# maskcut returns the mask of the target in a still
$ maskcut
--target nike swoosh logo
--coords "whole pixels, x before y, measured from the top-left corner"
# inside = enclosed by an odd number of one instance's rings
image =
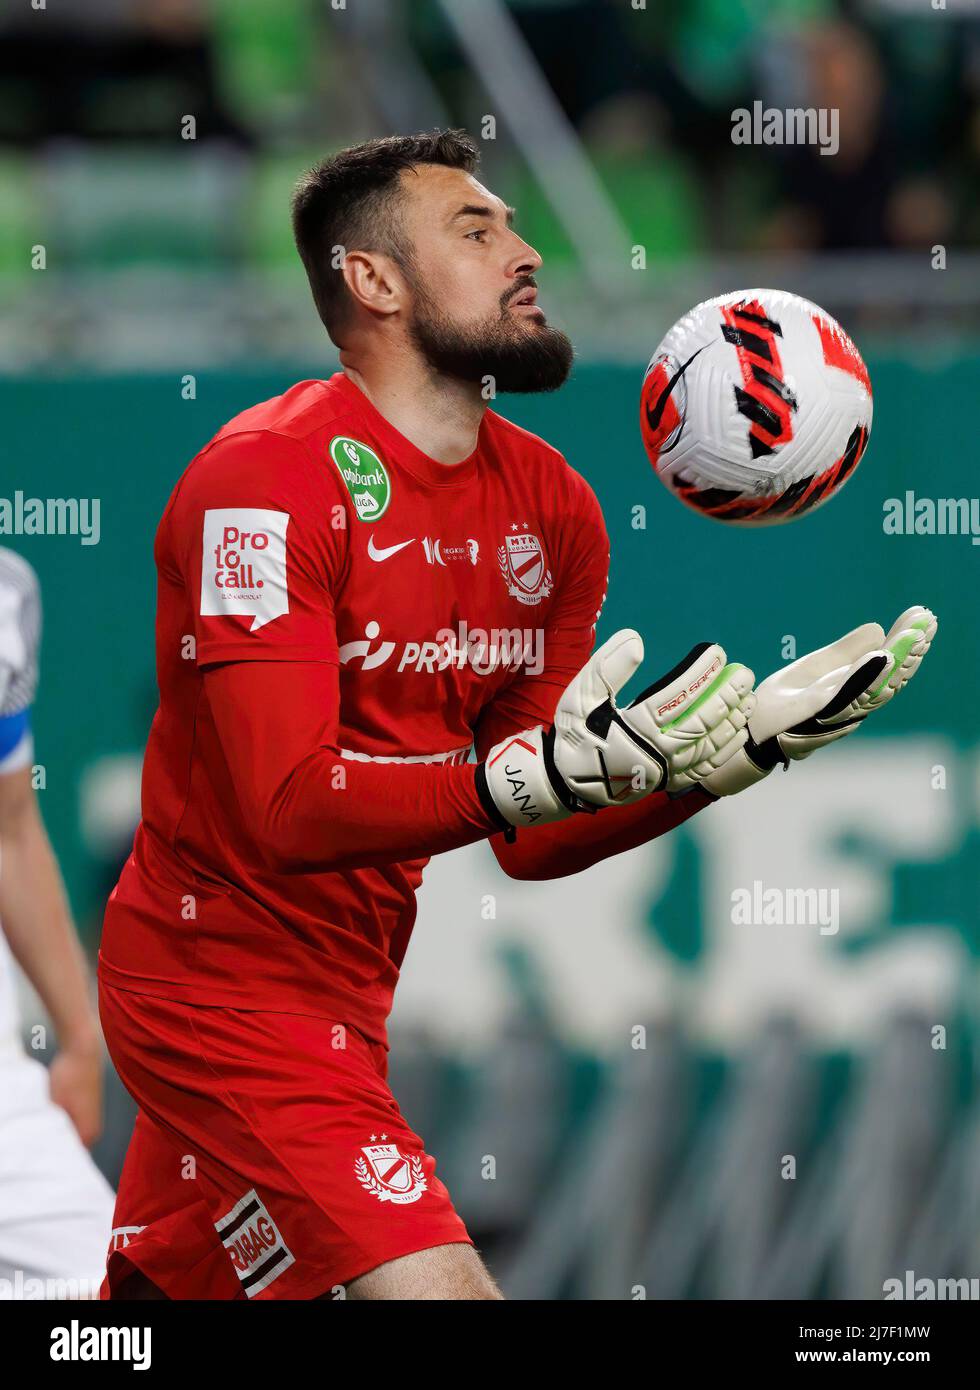
[[[683,376],[687,369],[707,344],[705,344],[691,355],[686,362],[681,365],[668,382],[652,408],[648,406],[646,411],[648,426],[653,432],[658,427],[668,400],[677,384]]]
[[[373,534],[369,539],[367,550],[369,556],[372,560],[380,562],[389,558],[414,542],[413,538],[386,548],[379,548],[375,546]]]

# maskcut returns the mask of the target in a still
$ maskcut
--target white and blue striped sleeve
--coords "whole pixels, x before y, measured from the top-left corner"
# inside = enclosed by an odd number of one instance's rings
[[[31,709],[37,688],[41,621],[40,591],[36,576],[30,565],[14,552],[0,547],[0,774],[9,773],[30,765],[33,759],[33,741],[31,729]]]

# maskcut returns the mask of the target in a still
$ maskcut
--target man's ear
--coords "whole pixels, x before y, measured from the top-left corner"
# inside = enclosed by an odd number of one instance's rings
[[[404,306],[407,288],[403,275],[392,258],[380,253],[361,251],[353,251],[345,254],[342,271],[350,295],[357,304],[373,313],[385,316],[396,312]]]

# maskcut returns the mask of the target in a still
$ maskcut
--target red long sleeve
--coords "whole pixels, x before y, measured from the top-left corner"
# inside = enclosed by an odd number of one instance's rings
[[[303,873],[370,866],[428,857],[487,837],[494,829],[475,792],[475,765],[391,764],[343,759],[337,744],[339,705],[337,667],[327,662],[235,662],[208,669],[204,679],[205,695],[229,771],[233,788],[270,868],[281,873]]]
[[[714,798],[698,789],[672,800],[664,793],[656,793],[628,807],[607,809],[594,815],[578,814],[564,821],[518,833],[513,843],[507,843],[503,835],[492,836],[490,843],[501,867],[512,878],[526,880],[547,880],[578,873],[605,859],[637,847],[669,831],[712,803]]]
[[[278,872],[312,872],[398,862],[448,851],[487,837],[504,872],[516,879],[543,880],[580,872],[603,859],[630,850],[666,832],[710,804],[711,798],[697,790],[675,800],[657,793],[639,803],[520,832],[512,843],[494,831],[475,791],[475,764],[456,766],[362,762],[342,758],[336,742],[339,702],[336,667],[321,662],[238,662],[214,667],[205,674],[205,693],[239,802],[243,805],[269,867]]]

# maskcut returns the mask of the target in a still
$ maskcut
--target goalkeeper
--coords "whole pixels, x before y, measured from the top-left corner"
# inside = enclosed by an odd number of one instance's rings
[[[698,642],[668,673],[631,630],[591,651],[608,578],[609,541],[593,491],[552,447],[487,408],[486,381],[505,392],[557,390],[569,375],[572,346],[537,305],[538,254],[514,231],[512,211],[475,177],[476,147],[458,132],[376,141],[335,155],[305,177],[294,202],[294,229],[319,314],[341,353],[342,371],[245,410],[204,447],[177,483],[156,535],[159,705],[143,762],[143,819],[106,913],[100,961],[100,1006],[110,1055],[140,1109],[119,1186],[105,1292],[113,1297],[311,1299],[343,1287],[352,1299],[490,1299],[499,1296],[420,1138],[405,1121],[387,1084],[387,1017],[416,918],[416,890],[431,855],[488,839],[504,871],[518,878],[554,878],[651,840],[723,797],[851,732],[915,672],[936,626],[925,609],[907,613],[888,637],[872,624],[762,683],[713,641]],[[537,671],[472,635],[533,629],[544,656]]]

